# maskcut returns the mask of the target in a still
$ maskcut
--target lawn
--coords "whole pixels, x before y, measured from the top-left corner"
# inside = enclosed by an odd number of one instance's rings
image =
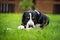
[[[26,29],[22,30],[18,30],[17,27],[21,24],[22,14],[0,14],[0,40],[60,40],[60,15],[47,14],[47,15],[50,19],[50,21],[49,25],[44,27],[44,29],[39,29],[41,28],[36,29],[35,27],[35,29],[27,30]],[[7,28],[13,28],[11,30],[7,30]]]

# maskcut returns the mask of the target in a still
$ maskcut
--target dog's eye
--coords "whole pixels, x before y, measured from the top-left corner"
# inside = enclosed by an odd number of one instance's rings
[[[31,18],[34,19],[34,17]]]

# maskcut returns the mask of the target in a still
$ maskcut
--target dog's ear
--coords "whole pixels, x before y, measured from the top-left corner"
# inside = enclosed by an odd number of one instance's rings
[[[25,17],[26,12],[24,12],[22,16],[22,25],[24,23]]]

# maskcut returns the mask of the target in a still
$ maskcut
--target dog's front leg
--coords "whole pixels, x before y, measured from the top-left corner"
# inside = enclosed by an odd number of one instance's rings
[[[35,28],[34,22],[33,24],[33,28]]]
[[[29,24],[27,22],[26,29],[29,27]]]

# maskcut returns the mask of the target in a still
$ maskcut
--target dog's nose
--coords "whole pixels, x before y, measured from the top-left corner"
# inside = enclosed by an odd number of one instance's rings
[[[29,25],[29,29],[31,26],[33,29],[33,25]]]

